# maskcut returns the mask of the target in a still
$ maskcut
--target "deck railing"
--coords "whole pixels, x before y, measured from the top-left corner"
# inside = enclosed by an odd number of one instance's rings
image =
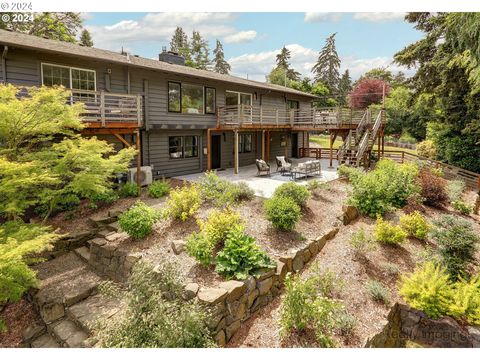
[[[70,103],[75,103],[82,102],[86,111],[80,115],[85,122],[92,123],[98,126],[107,127],[112,123],[116,123],[120,126],[124,125],[141,126],[143,118],[143,103],[141,95],[120,94],[101,91],[84,91],[72,90],[72,94],[70,98]]]
[[[263,106],[241,105],[219,107],[217,111],[217,126],[236,127],[272,126],[285,127],[306,127],[333,128],[341,126],[352,126],[358,124],[361,120],[364,114],[365,110],[355,110],[347,108],[325,108],[297,109],[289,109]]]

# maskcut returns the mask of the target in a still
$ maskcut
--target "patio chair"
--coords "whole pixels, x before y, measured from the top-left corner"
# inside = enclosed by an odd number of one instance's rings
[[[276,159],[277,169],[277,173],[279,170],[282,175],[286,172],[288,172],[290,171],[292,167],[292,163],[288,161],[285,157],[286,156],[277,156]]]
[[[256,159],[257,172],[257,176],[259,176],[263,174],[261,173],[265,173],[262,175],[271,175],[270,174],[270,167],[265,161],[260,159]]]

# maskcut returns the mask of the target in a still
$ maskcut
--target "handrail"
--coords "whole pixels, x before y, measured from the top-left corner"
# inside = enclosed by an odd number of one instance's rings
[[[367,129],[362,137],[362,138],[359,144],[357,152],[355,157],[356,159],[356,166],[359,166],[361,158],[362,158],[365,152],[368,147],[368,145],[370,137],[370,131]]]

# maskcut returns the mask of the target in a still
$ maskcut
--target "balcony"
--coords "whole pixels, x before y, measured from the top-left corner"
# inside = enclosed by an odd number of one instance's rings
[[[127,128],[132,129],[141,127],[143,122],[143,100],[141,95],[119,94],[102,91],[83,91],[73,90],[70,99],[71,104],[80,102],[84,104],[85,112],[80,115],[86,124],[86,128],[100,128],[123,129]]]
[[[339,129],[346,129],[355,128],[361,120],[365,113],[365,110],[356,110],[348,108],[313,108],[305,110],[301,109],[290,109],[260,106],[242,105],[219,107],[217,113],[217,128],[277,128],[300,129],[316,130]]]

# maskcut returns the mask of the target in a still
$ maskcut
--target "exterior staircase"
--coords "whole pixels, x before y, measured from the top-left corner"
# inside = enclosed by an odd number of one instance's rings
[[[384,110],[381,110],[373,115],[371,109],[367,109],[364,114],[356,129],[350,130],[342,145],[338,151],[338,160],[339,164],[344,164],[357,167],[363,165],[367,165],[368,161],[368,157],[374,145],[376,140],[380,134],[380,131],[384,122]]]

